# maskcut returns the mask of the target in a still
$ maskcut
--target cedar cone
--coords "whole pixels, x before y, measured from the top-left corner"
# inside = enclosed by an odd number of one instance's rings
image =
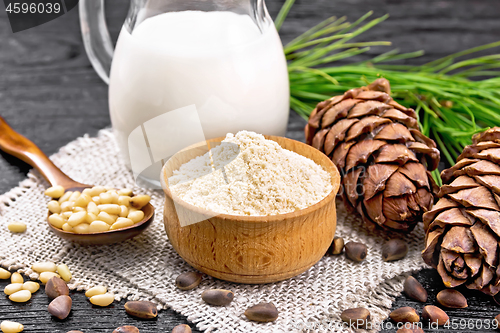
[[[390,85],[388,80],[382,78],[376,80],[368,86],[350,90],[343,95],[334,97],[319,103],[313,111],[305,128],[306,142],[328,155],[339,169],[342,179],[341,195],[347,209],[352,212],[356,211],[362,216],[366,226],[371,229],[377,226],[409,233],[422,218],[423,213],[432,207],[434,200],[433,194],[437,192],[437,188],[428,170],[434,170],[439,162],[439,153],[434,142],[419,131],[416,112],[399,104],[390,97]]]
[[[438,270],[446,287],[452,288],[465,284],[467,288],[479,290],[488,295],[496,295],[500,290],[500,275],[499,252],[498,248],[500,237],[500,128],[496,127],[474,136],[472,145],[466,147],[463,152],[458,158],[456,165],[442,172],[443,185],[438,195],[440,199],[433,209],[424,215],[424,228],[426,232],[426,247],[422,254],[424,261]]]

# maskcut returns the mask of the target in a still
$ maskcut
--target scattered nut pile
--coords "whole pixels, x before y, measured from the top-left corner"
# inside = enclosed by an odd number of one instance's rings
[[[68,317],[71,310],[72,302],[67,284],[73,278],[69,269],[65,264],[57,265],[51,262],[41,262],[33,265],[32,269],[39,274],[39,279],[45,286],[45,293],[52,300],[48,307],[48,312],[57,318],[62,320]],[[5,287],[4,292],[13,302],[27,302],[40,287],[39,283],[32,281],[25,282],[20,273],[12,273],[0,267],[0,279],[11,279],[11,283]],[[340,254],[345,251],[346,257],[357,262],[363,261],[367,255],[367,248],[365,244],[354,242],[349,242],[344,246],[343,238],[335,238],[329,251],[332,254]],[[271,322],[276,320],[280,314],[273,303],[260,303],[249,307],[244,313],[245,317],[249,320],[259,322]],[[352,327],[370,329],[371,314],[369,310],[364,308],[353,308],[344,310],[341,315],[341,320],[347,323]],[[130,301],[125,303],[125,311],[131,316],[143,319],[155,319],[158,314],[157,305],[147,301]],[[209,289],[202,292],[201,297],[207,304],[218,306],[227,306],[234,300],[234,294],[231,290],[217,289]],[[442,307],[451,308],[467,308],[467,301],[461,293],[452,289],[445,289],[438,293],[436,300]],[[382,257],[384,261],[401,260],[408,252],[408,246],[401,240],[389,240],[382,248]],[[103,307],[108,306],[114,301],[114,293],[108,293],[106,286],[96,286],[87,290],[85,294],[92,304]],[[428,293],[414,277],[410,276],[404,281],[404,292],[409,298],[421,302],[426,302],[428,298]],[[422,320],[442,326],[449,322],[449,318],[445,311],[435,305],[426,305],[422,311]],[[395,323],[420,323],[421,317],[413,307],[401,307],[391,312],[389,316]],[[197,272],[185,272],[176,277],[175,284],[178,289],[185,291],[198,287],[203,279],[203,275]],[[2,333],[20,332],[24,329],[22,324],[10,321],[2,321],[1,326]],[[112,333],[139,333],[139,329],[134,326],[127,325],[116,328]],[[185,324],[174,327],[171,333],[191,333],[191,328]],[[397,332],[422,332],[421,328],[409,328],[405,325]],[[82,333],[79,331],[70,331],[69,333]]]
[[[328,251],[329,254],[336,255],[342,254],[344,251],[346,257],[351,260],[356,262],[360,262],[366,259],[368,252],[367,246],[361,243],[352,241],[344,244],[344,239],[340,237],[335,237]],[[408,248],[407,243],[400,239],[391,239],[382,246],[382,259],[387,262],[403,259],[407,254],[409,249]]]
[[[48,297],[52,300],[48,307],[48,312],[59,319],[65,319],[69,314],[71,310],[72,301],[69,295],[69,289],[66,283],[72,279],[72,275],[67,265],[63,264],[57,265],[51,262],[42,262],[33,264],[31,269],[39,274],[39,281],[45,285],[45,291]],[[21,274],[17,272],[11,273],[7,270],[0,268],[0,279],[10,279],[11,283],[4,288],[4,293],[9,296],[9,299],[14,302],[23,303],[29,301],[34,293],[38,291],[40,287],[40,283],[33,281],[25,281]],[[22,332],[24,328],[22,324],[10,321],[3,321],[0,326],[3,333],[11,333]]]
[[[158,314],[157,305],[154,303],[147,301],[127,301],[124,306],[126,312],[130,315],[138,318],[145,319],[149,319],[156,318]]]
[[[48,218],[49,223],[53,226],[62,230],[81,234],[101,232],[129,227],[141,221],[144,217],[144,212],[140,209],[150,202],[150,195],[139,195],[133,196],[132,190],[128,189],[117,190],[109,187],[97,186],[85,189],[81,192],[77,191],[69,191],[65,192],[62,186],[49,187],[45,192],[46,195],[54,199],[48,203],[48,208],[51,214]]]
[[[347,259],[357,262],[361,262],[367,257],[367,248],[365,244],[354,242],[349,242],[344,245],[344,240],[337,236],[333,241],[328,253],[334,255],[338,255],[344,252]],[[410,325],[420,322],[421,318],[415,309],[411,307],[401,307],[391,312],[389,316],[395,323],[406,323],[397,333],[424,332],[420,327]],[[343,311],[340,319],[351,327],[371,329],[370,322],[370,311],[364,308],[351,308]],[[402,239],[391,239],[382,246],[382,259],[387,262],[403,259],[408,254],[408,246]],[[437,294],[436,299],[439,305],[446,308],[464,308],[468,307],[466,298],[458,291],[453,289],[446,289],[441,291]],[[404,283],[404,293],[413,300],[424,303],[427,302],[428,294],[424,288],[413,276],[409,276]],[[422,311],[422,319],[436,326],[443,326],[449,321],[449,317],[443,309],[433,305],[426,305]],[[500,314],[498,318],[500,321]]]
[[[270,322],[275,321],[278,317],[279,313],[276,307],[271,303],[259,303],[248,308],[244,313],[244,314],[248,320],[259,322]],[[234,294],[232,291],[221,289],[209,289],[202,292],[201,297],[207,304],[218,306],[226,306],[230,304],[234,298]],[[175,284],[180,290],[187,291],[195,288],[202,282],[202,274],[195,272],[187,272],[179,275],[176,279]],[[186,325],[177,325],[171,333],[190,333],[191,329]]]
[[[401,307],[391,312],[389,316],[392,321],[405,324],[397,332],[399,333],[424,332],[416,323],[420,322],[421,318],[415,309],[411,307]],[[369,326],[370,320],[370,312],[364,308],[353,308],[342,311],[341,318],[342,321],[348,323],[351,327],[371,329],[374,326]],[[464,308],[468,307],[466,298],[458,291],[453,289],[444,289],[437,294],[436,299],[439,305],[446,308]],[[432,324],[435,328],[449,324],[449,317],[443,309],[433,305],[426,305],[422,311],[422,321]],[[413,300],[424,303],[428,300],[428,293],[414,277],[410,276],[404,281],[404,293]],[[500,315],[497,315],[498,319],[500,319]]]

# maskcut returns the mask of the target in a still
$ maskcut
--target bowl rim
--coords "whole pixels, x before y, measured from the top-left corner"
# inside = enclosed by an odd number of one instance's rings
[[[265,138],[277,142],[275,138],[287,141],[292,141],[298,144],[314,150],[321,154],[321,159],[325,161],[324,163],[330,165],[332,172],[327,169],[324,164],[320,165],[330,174],[331,178],[332,190],[323,199],[312,205],[300,210],[286,213],[271,215],[234,215],[214,212],[206,209],[195,206],[183,200],[171,192],[166,184],[165,177],[166,168],[168,161],[163,165],[160,176],[161,185],[166,197],[187,209],[201,215],[209,215],[212,217],[206,219],[209,220],[215,217],[222,220],[231,221],[263,223],[268,223],[277,222],[294,218],[305,216],[316,210],[320,209],[334,200],[340,187],[340,174],[338,169],[329,157],[315,148],[302,142],[292,139],[280,136],[264,135]],[[226,137],[219,137],[206,140],[187,147],[174,154],[171,159],[181,152],[208,142],[221,142]],[[296,152],[297,154],[302,155]]]

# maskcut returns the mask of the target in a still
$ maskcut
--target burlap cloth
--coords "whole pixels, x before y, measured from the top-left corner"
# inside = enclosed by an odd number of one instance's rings
[[[84,247],[62,240],[49,230],[46,220],[48,198],[42,194],[48,185],[37,172],[32,171],[19,186],[0,196],[0,265],[6,268],[19,270],[34,279],[38,276],[29,268],[34,262],[49,261],[67,264],[74,275],[69,285],[72,289],[85,290],[95,285],[103,284],[116,294],[116,299],[127,298],[132,300],[147,299],[183,314],[201,330],[207,332],[292,332],[309,331],[347,332],[352,330],[340,327],[340,314],[345,309],[355,307],[365,307],[369,309],[375,322],[380,322],[387,317],[393,300],[401,292],[404,279],[410,272],[420,269],[423,265],[420,255],[424,236],[421,224],[406,239],[410,250],[405,259],[390,263],[381,260],[381,245],[392,236],[381,233],[369,234],[361,228],[358,217],[347,215],[341,203],[338,204],[338,216],[337,235],[348,241],[354,240],[368,245],[368,258],[361,263],[356,263],[341,256],[326,256],[308,271],[294,278],[282,282],[263,285],[245,285],[225,282],[206,276],[199,287],[190,291],[181,291],[176,288],[174,282],[177,275],[193,269],[173,250],[165,233],[162,219],[163,195],[162,191],[147,191],[136,188],[131,174],[120,160],[111,129],[101,130],[98,137],[82,137],[67,145],[50,158],[69,176],[83,183],[104,185],[118,188],[127,187],[152,195],[152,203],[156,208],[155,222],[140,236],[122,243],[105,246]],[[273,302],[281,313],[274,323],[259,324],[248,321],[243,314],[247,307],[260,302]],[[232,290],[236,296],[228,307],[216,307],[208,305],[201,300],[201,292],[210,288],[222,288]],[[10,233],[5,225],[12,220],[20,220],[28,225],[27,232],[20,234]]]

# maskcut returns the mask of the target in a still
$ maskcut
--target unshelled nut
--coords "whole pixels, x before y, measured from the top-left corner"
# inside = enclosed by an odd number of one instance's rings
[[[408,251],[408,247],[405,241],[398,239],[391,239],[382,246],[382,257],[384,261],[392,261],[399,260],[403,258],[407,255]]]
[[[149,319],[157,317],[158,312],[157,309],[157,305],[154,303],[146,301],[127,301],[124,306],[127,313],[132,316],[145,319]]]
[[[332,243],[330,253],[333,255],[337,255],[342,253],[344,249],[344,242],[343,238],[339,237],[335,237]]]
[[[341,313],[341,321],[348,323],[350,328],[352,326],[356,328],[366,328],[367,324],[371,319],[370,313],[367,309],[363,308],[353,308],[345,310]]]
[[[421,302],[426,302],[428,297],[428,293],[427,292],[419,282],[412,276],[408,276],[405,281],[404,284],[404,291],[407,296],[412,299]]]
[[[367,254],[367,246],[364,244],[356,242],[348,242],[345,246],[345,253],[346,257],[354,261],[359,262],[363,261],[366,258]]]
[[[182,290],[188,290],[193,289],[199,285],[202,279],[203,275],[197,272],[187,272],[179,275],[176,279],[175,283],[177,287],[178,288]]]
[[[232,291],[220,289],[210,289],[212,290],[207,290],[203,292],[201,296],[203,300],[207,303],[212,305],[223,306],[230,304],[234,297],[234,293]]]
[[[279,313],[277,309],[273,303],[259,303],[247,309],[243,314],[250,320],[260,322],[270,322],[275,321],[278,317]]]
[[[405,323],[415,323],[420,321],[420,318],[415,309],[414,309],[410,307],[401,307],[391,312],[389,316],[394,321],[398,323],[400,322]]]
[[[59,296],[64,295],[69,295],[69,289],[66,283],[60,278],[56,276],[54,276],[46,283],[45,288],[45,292],[50,299],[54,299]]]
[[[138,328],[134,326],[128,325],[124,326],[122,326],[117,328],[112,332],[114,333],[138,333],[140,332]]]
[[[468,307],[467,301],[465,297],[459,292],[457,290],[451,289],[446,289],[439,292],[436,297],[438,303],[448,308],[464,308]]]
[[[432,305],[428,305],[423,308],[422,313],[422,318],[427,321],[429,321],[432,323],[437,323],[438,326],[442,326],[446,324],[449,320],[449,316],[447,315],[445,311],[444,311],[438,307]]]
[[[61,295],[52,300],[48,307],[48,311],[49,313],[57,318],[62,320],[66,318],[69,314],[71,310],[72,304],[72,300],[69,296],[65,295]]]
[[[175,326],[171,332],[172,333],[190,333],[192,332],[191,327],[185,324],[182,324],[180,325]]]

